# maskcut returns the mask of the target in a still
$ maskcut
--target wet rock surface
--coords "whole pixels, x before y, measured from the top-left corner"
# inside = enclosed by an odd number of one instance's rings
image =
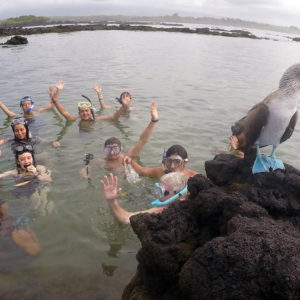
[[[22,36],[17,35],[15,36],[14,36],[8,40],[4,43],[1,45],[16,45],[27,44],[28,42],[27,38]]]
[[[197,175],[189,180],[188,185],[190,195],[188,200],[171,204],[169,208],[157,215],[149,214],[142,214],[131,217],[131,225],[141,242],[141,248],[137,254],[138,266],[136,274],[123,292],[123,299],[300,299],[300,172],[291,166],[285,165],[286,169],[252,175],[250,164],[241,159],[229,154],[221,154],[205,164],[208,179],[202,175]]]

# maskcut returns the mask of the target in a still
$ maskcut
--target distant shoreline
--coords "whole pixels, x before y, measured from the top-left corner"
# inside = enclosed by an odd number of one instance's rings
[[[230,37],[239,37],[255,39],[262,39],[245,30],[227,30],[219,28],[211,29],[207,27],[197,28],[192,29],[183,27],[172,27],[168,28],[164,27],[156,27],[145,25],[133,25],[124,23],[126,24],[114,25],[103,24],[73,25],[65,25],[43,26],[38,26],[30,28],[16,27],[10,27],[0,28],[0,36],[25,35],[39,34],[50,33],[60,33],[80,31],[112,30],[144,31],[151,32],[169,32],[188,33],[225,36]],[[180,26],[180,24],[176,24],[176,26]],[[161,24],[164,25],[170,25],[168,24]]]
[[[171,32],[209,35],[230,37],[234,37],[278,41],[276,39],[265,36],[257,36],[249,31],[241,29],[232,29],[230,30],[217,27],[216,28],[202,27],[190,28],[178,23],[167,23],[153,24],[145,22],[115,22],[112,21],[108,22],[104,22],[88,24],[72,23],[74,24],[53,24],[37,25],[29,27],[21,26],[6,26],[0,27],[0,37],[11,36],[25,36],[34,34],[55,33],[63,33],[81,31],[111,30],[143,31],[150,32]],[[284,37],[292,41],[300,42],[300,37],[292,37],[286,36]]]

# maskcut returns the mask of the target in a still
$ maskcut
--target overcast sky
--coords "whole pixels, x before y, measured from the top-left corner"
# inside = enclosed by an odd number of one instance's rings
[[[118,14],[131,15],[141,15],[145,16],[154,15],[170,15],[177,12],[180,16],[190,16],[199,17],[203,16],[222,17],[237,18],[245,20],[284,26],[295,26],[300,27],[300,0],[0,0],[0,19],[31,14],[38,16],[60,16],[99,15],[114,15]]]

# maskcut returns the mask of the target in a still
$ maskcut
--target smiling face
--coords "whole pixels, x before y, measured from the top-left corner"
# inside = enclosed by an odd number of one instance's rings
[[[28,109],[32,107],[32,105],[31,101],[26,101],[22,102],[21,106],[24,113],[25,113],[29,110]]]
[[[88,121],[86,120],[91,120],[92,118],[92,116],[91,109],[86,107],[83,107],[79,108],[78,114],[79,114],[81,120]]]
[[[29,152],[25,152],[17,156],[17,162],[21,170],[26,171],[27,167],[33,165],[33,158],[31,153]]]
[[[26,134],[26,129],[24,125],[22,124],[16,124],[14,127],[14,134],[16,138],[20,140],[24,140],[27,139]]]

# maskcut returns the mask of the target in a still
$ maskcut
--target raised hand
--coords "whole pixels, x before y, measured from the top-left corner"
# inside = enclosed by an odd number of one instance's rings
[[[64,82],[62,81],[60,79],[56,85],[56,88],[60,90],[63,89],[64,86]]]
[[[151,115],[151,120],[154,122],[158,121],[158,117],[157,106],[156,102],[152,102],[150,109]]]
[[[101,94],[102,90],[101,92],[101,88],[97,83],[93,85],[93,87],[96,92]]]
[[[109,201],[115,200],[119,194],[120,194],[122,189],[121,188],[117,188],[117,184],[118,180],[117,176],[113,176],[113,175],[114,174],[110,173],[109,177],[105,175],[104,177],[104,181],[102,180],[100,180],[100,184],[102,185],[105,198]]]

